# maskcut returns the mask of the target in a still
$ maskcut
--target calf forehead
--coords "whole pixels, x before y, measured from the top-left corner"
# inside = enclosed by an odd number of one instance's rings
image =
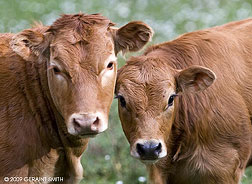
[[[102,28],[98,26],[90,26],[82,28],[85,30],[86,29],[89,31],[79,32],[76,30],[70,28],[66,28],[61,30],[57,30],[57,32],[58,33],[54,34],[54,38],[53,42],[60,42],[61,40],[66,41],[70,44],[74,44],[80,42],[82,42],[86,44],[101,45],[103,46],[108,43],[107,42],[112,40],[112,35],[109,29],[102,27]]]
[[[81,40],[75,43],[72,43],[66,39],[63,39],[59,38],[53,41],[50,47],[54,48],[54,54],[53,52],[54,57],[71,57],[75,56],[81,60],[79,61],[77,62],[80,63],[85,59],[85,60],[92,59],[94,60],[94,56],[99,60],[103,61],[112,54],[114,53],[114,49],[113,40],[111,39],[105,39],[105,36],[99,39],[97,38],[102,36],[98,35],[93,41],[88,42]],[[70,59],[72,58],[67,58]]]
[[[53,32],[55,34],[60,34],[73,29],[76,34],[73,36],[78,37],[83,37],[81,38],[86,39],[89,37],[93,35],[93,33],[100,31],[105,32],[103,31],[108,31],[109,27],[115,25],[108,19],[98,14],[94,14],[90,15],[79,13],[81,14],[69,15],[64,15],[60,18],[55,21],[52,26],[50,26],[49,32]]]
[[[122,67],[118,72],[117,83],[117,90],[122,87],[128,88],[132,89],[129,91],[134,91],[135,88],[139,88],[142,87],[146,92],[148,91],[152,93],[158,91],[168,88],[174,84],[174,72],[168,65],[164,65],[160,60],[155,58],[136,57],[131,60],[127,62],[127,64]]]
[[[166,100],[167,96],[173,92],[173,88],[171,83],[168,79],[163,81],[157,81],[152,83],[136,85],[135,83],[131,83],[127,82],[127,84],[122,86],[122,89],[119,90],[119,93],[121,93],[125,96],[127,96],[127,98],[133,109],[135,109],[135,110],[137,114],[146,113],[155,113],[161,109],[163,109],[166,104]]]
[[[147,57],[149,56],[142,56],[138,57],[132,57],[118,72],[118,76],[117,79],[119,82],[124,80],[127,79],[134,81],[137,83],[149,83],[154,82],[154,83],[159,80],[163,81],[164,80],[172,80],[174,75],[174,71],[173,69],[169,67],[168,62],[161,59],[157,56]]]
[[[154,112],[158,111],[166,105],[163,102],[170,94],[174,92],[174,80],[170,75],[166,73],[169,71],[159,68],[155,68],[153,71],[151,68],[145,71],[139,66],[126,65],[119,73],[116,89],[116,93],[125,96],[128,100],[132,107],[133,111],[138,112],[136,113]]]
[[[52,51],[51,55],[52,55],[54,59],[58,60],[67,68],[68,72],[72,73],[79,68],[87,69],[89,71],[97,75],[98,75],[103,68],[106,63],[108,59],[113,59],[110,61],[115,61],[114,47],[112,38],[107,38],[101,34],[97,35],[95,33],[93,41],[91,37],[89,43],[85,40],[80,40],[74,44],[70,40],[71,38],[66,39],[66,38],[63,39],[59,37],[51,44]],[[72,35],[69,33],[65,36]],[[65,35],[60,35],[63,36]]]
[[[88,62],[88,60],[105,61],[107,57],[113,53],[114,47],[112,37],[109,26],[115,25],[111,21],[104,17],[98,14],[94,14],[90,15],[80,13],[75,15],[64,15],[56,21],[50,27],[47,32],[51,33],[53,35],[51,39],[51,45],[58,49],[54,54],[62,59],[67,58],[68,60],[76,60],[71,62],[77,63]],[[67,57],[72,57],[68,59]]]

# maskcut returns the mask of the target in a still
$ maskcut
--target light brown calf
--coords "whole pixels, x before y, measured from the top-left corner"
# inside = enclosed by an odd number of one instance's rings
[[[131,148],[131,155],[145,163],[149,171],[149,176],[151,183],[158,184],[238,184],[251,156],[251,144],[252,128],[251,123],[252,109],[252,18],[208,29],[185,34],[174,40],[149,47],[142,56],[132,58],[119,70],[115,92],[119,101],[119,113],[123,129]]]
[[[83,170],[80,162],[81,156],[87,145],[88,139],[106,130],[108,125],[108,116],[111,103],[113,98],[117,67],[116,56],[119,51],[137,51],[148,42],[152,35],[151,29],[142,22],[131,22],[119,29],[110,27],[114,25],[109,19],[97,14],[90,15],[84,14],[64,15],[49,26],[39,26],[21,32],[17,34],[0,34],[0,183],[3,183],[3,177],[22,177],[20,181],[15,180],[17,184],[28,183],[28,178],[24,181],[24,177],[63,177],[63,183],[75,184],[79,182],[83,174]],[[49,183],[48,180],[42,183]]]

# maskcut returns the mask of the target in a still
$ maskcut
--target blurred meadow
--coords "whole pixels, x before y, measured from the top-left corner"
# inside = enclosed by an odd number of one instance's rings
[[[18,32],[24,29],[29,28],[34,21],[41,21],[44,25],[49,25],[63,13],[76,13],[80,12],[89,13],[100,13],[121,26],[132,20],[141,20],[149,24],[155,32],[155,34],[150,44],[162,42],[173,39],[183,33],[214,26],[223,24],[232,21],[252,17],[252,0],[130,0],[50,0],[0,0],[0,32]],[[145,166],[140,162],[132,158],[129,153],[129,145],[123,133],[117,113],[117,101],[114,100],[111,110],[108,130],[90,141],[89,146],[83,156],[82,163],[84,167],[84,171],[85,179],[81,182],[84,184],[142,184],[147,183],[147,176]],[[242,184],[252,184],[252,168],[246,169],[246,177],[243,178]],[[119,66],[123,65],[125,58],[119,57]],[[130,56],[126,54],[126,59]]]

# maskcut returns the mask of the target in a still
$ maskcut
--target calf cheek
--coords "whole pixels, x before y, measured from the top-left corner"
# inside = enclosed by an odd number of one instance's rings
[[[102,87],[99,93],[100,93],[100,103],[103,104],[103,109],[106,109],[108,115],[113,99],[114,91],[115,87],[116,75],[115,73],[114,76],[111,77],[108,81],[105,86],[102,86]]]
[[[160,124],[159,122],[159,133],[161,137],[164,141],[166,144],[170,136],[173,122],[174,119],[173,114],[169,114],[167,115],[162,116],[159,120]]]
[[[100,93],[99,97],[100,95],[100,102],[98,103],[102,104],[101,107],[102,105],[102,109],[104,112],[105,110],[108,116],[110,109],[113,99],[114,89],[113,90],[114,86],[109,86],[107,87],[104,89],[104,88],[98,93]]]
[[[122,112],[125,110],[120,108],[122,107],[118,106],[118,110],[120,119],[124,133],[127,139],[130,144],[132,143],[132,139],[134,136],[135,132],[135,128],[133,124],[131,122],[131,115],[126,112]]]
[[[50,74],[48,78],[48,82],[51,96],[55,105],[56,108],[63,117],[66,117],[67,110],[66,107],[70,105],[69,102],[71,97],[69,88],[67,82],[64,78],[63,76],[55,76],[54,74]]]

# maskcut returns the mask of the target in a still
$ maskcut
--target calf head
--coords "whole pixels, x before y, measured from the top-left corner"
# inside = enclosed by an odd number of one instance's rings
[[[167,149],[168,139],[171,132],[171,128],[174,120],[176,107],[174,102],[177,95],[183,95],[183,93],[189,93],[203,90],[210,86],[215,81],[215,74],[210,70],[204,67],[198,66],[192,66],[186,69],[179,71],[169,67],[167,61],[163,62],[156,58],[149,58],[146,56],[141,56],[139,57],[131,58],[118,72],[116,88],[115,92],[119,100],[118,105],[120,118],[124,132],[130,144],[132,156],[146,163],[154,163],[167,155]]]
[[[47,75],[49,91],[54,105],[59,113],[65,121],[64,125],[69,133],[76,136],[91,137],[107,129],[108,123],[108,116],[113,97],[117,70],[117,65],[116,56],[118,52],[135,51],[139,50],[149,41],[152,36],[152,31],[150,27],[141,22],[131,22],[119,29],[112,27],[114,24],[104,17],[98,14],[89,15],[83,14],[78,14],[74,15],[64,15],[53,23],[51,26],[26,30],[14,36],[11,45],[14,51],[28,61],[38,60],[38,62],[47,62]]]

